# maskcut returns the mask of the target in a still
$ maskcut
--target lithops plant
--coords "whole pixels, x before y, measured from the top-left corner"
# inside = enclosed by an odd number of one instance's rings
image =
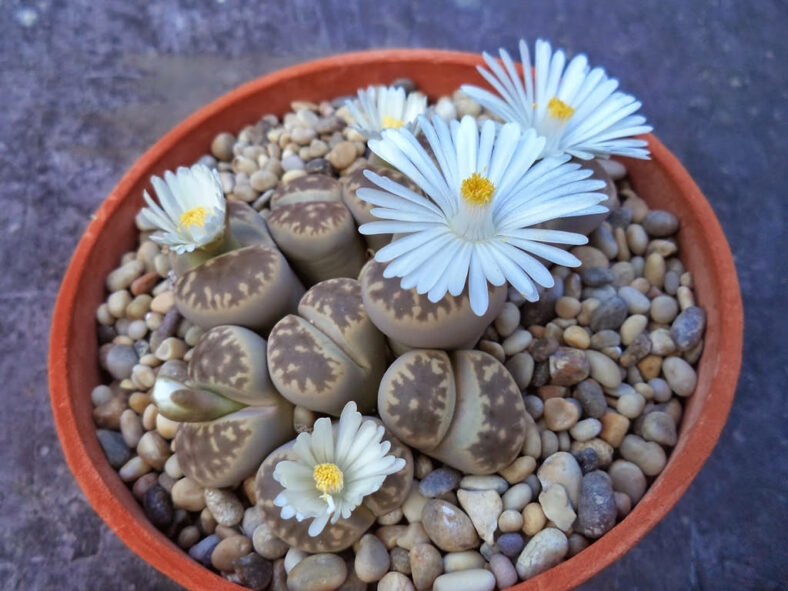
[[[357,277],[365,259],[365,246],[349,211],[341,201],[311,201],[281,205],[272,211],[267,221],[269,229],[276,243],[292,264],[297,273],[308,286],[326,279],[338,277]]]
[[[488,286],[489,305],[483,316],[477,316],[471,309],[467,288],[457,297],[447,294],[437,302],[430,302],[426,294],[418,294],[416,289],[401,289],[399,278],[386,278],[383,274],[386,264],[371,260],[363,268],[360,275],[361,289],[364,305],[373,323],[394,342],[392,346],[396,349],[407,348],[464,349],[473,347],[489,324],[497,317],[506,300],[507,288]]]
[[[348,519],[341,519],[335,524],[329,523],[318,536],[312,537],[307,533],[311,520],[299,521],[295,519],[282,519],[280,507],[274,506],[274,500],[283,488],[273,477],[274,470],[280,461],[294,459],[293,449],[294,441],[289,442],[275,450],[265,459],[258,471],[255,484],[257,503],[268,525],[275,535],[290,545],[303,551],[311,553],[322,552],[338,552],[351,546],[368,530],[378,516],[391,512],[401,506],[410,492],[413,475],[414,465],[412,452],[387,429],[383,439],[391,443],[390,454],[405,460],[405,468],[386,477],[381,488],[376,492],[364,498],[362,504],[356,508]],[[377,421],[374,417],[363,417]]]
[[[284,256],[275,248],[262,244],[253,244],[212,258],[182,274],[174,284],[175,303],[180,313],[196,325],[206,329],[225,324],[235,324],[266,333],[280,317],[294,310],[304,288],[293,272]]]
[[[342,187],[342,199],[358,225],[379,220],[370,211],[375,207],[368,202],[362,200],[357,196],[356,191],[361,188],[378,189],[377,185],[373,184],[365,175],[365,171],[369,170],[379,175],[390,179],[419,194],[421,189],[400,172],[388,167],[370,165],[358,168],[340,179],[340,183]],[[364,237],[369,247],[374,250],[380,249],[391,241],[392,234],[383,234],[379,235],[368,235]]]
[[[321,201],[328,201],[337,202],[341,201],[341,188],[339,182],[332,177],[321,174],[309,174],[279,185],[271,197],[270,205],[272,210],[284,205],[299,203]]]
[[[159,376],[153,392],[154,401],[163,416],[181,422],[175,440],[175,449],[179,464],[184,473],[202,486],[215,488],[231,486],[253,473],[269,452],[293,436],[293,405],[277,393],[268,376],[266,361],[266,341],[250,330],[236,326],[218,326],[206,332],[193,350],[188,369],[188,377],[181,382],[173,377]]]
[[[319,283],[306,292],[298,306],[298,315],[291,314],[280,320],[271,331],[268,341],[268,365],[273,384],[280,393],[293,403],[315,411],[338,416],[346,403],[353,399],[361,412],[369,412],[375,407],[379,382],[386,368],[386,346],[384,337],[371,322],[362,301],[360,283],[354,279],[336,278]]]
[[[400,356],[388,369],[381,382],[378,397],[378,412],[385,425],[403,442],[463,472],[473,474],[491,474],[514,462],[522,446],[526,433],[525,409],[520,392],[507,369],[489,354],[476,350],[448,352],[437,350],[415,350]]]
[[[188,369],[189,382],[199,388],[210,390],[243,404],[256,405],[267,404],[281,397],[270,380],[267,363],[267,345],[265,340],[250,330],[237,326],[221,326],[212,329],[203,334],[193,350]]]

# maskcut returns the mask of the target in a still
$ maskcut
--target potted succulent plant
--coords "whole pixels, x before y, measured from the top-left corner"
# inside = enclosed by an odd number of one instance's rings
[[[68,462],[95,509],[136,553],[186,587],[277,589],[431,589],[568,588],[585,580],[630,549],[675,503],[712,449],[732,401],[741,355],[742,312],[733,261],[710,206],[676,159],[652,136],[636,101],[602,70],[538,40],[532,62],[526,42],[519,43],[520,65],[503,49],[499,58],[429,50],[393,50],[337,56],[274,73],[231,92],[187,119],[146,153],[105,202],[77,248],[58,299],[51,338],[50,369],[53,409]]]

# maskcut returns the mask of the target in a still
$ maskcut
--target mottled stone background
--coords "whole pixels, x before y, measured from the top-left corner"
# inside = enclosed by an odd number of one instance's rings
[[[776,589],[788,584],[787,504],[786,305],[786,133],[788,5],[783,0],[631,1],[376,0],[256,1],[0,0],[0,371],[4,404],[0,419],[0,583],[1,589],[178,589],[176,585],[138,559],[103,524],[88,505],[64,463],[50,415],[45,368],[49,321],[58,286],[78,237],[105,195],[143,151],[190,112],[240,83],[282,67],[326,54],[382,46],[430,46],[471,50],[514,48],[518,38],[544,36],[574,52],[583,51],[621,79],[624,88],[640,97],[658,135],[683,162],[708,197],[727,234],[736,259],[747,312],[744,367],[732,413],[715,452],[679,504],[634,550],[588,583],[584,589]]]

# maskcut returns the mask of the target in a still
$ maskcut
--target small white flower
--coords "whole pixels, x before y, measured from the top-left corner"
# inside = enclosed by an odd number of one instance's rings
[[[415,288],[435,303],[448,292],[455,296],[460,295],[468,279],[471,308],[478,315],[483,315],[488,306],[488,282],[499,287],[507,281],[532,302],[539,298],[534,282],[546,287],[553,286],[554,280],[543,264],[528,253],[565,266],[577,266],[581,262],[569,253],[544,242],[574,245],[587,243],[587,238],[580,234],[529,227],[551,219],[604,212],[605,196],[594,191],[605,186],[603,181],[587,179],[593,173],[569,161],[568,155],[545,159],[534,165],[546,142],[531,129],[523,135],[518,124],[509,123],[499,126],[490,120],[483,122],[480,132],[475,118],[466,115],[461,122],[453,120],[450,127],[439,117],[419,121],[440,169],[409,130],[385,130],[381,139],[368,142],[372,151],[413,180],[430,198],[423,197],[389,179],[366,170],[365,175],[381,189],[361,188],[357,193],[360,198],[376,206],[370,213],[382,219],[360,226],[361,234],[398,234],[403,235],[376,252],[376,261],[389,263],[384,272],[385,277],[401,277],[402,289]]]
[[[218,172],[198,163],[190,168],[179,167],[174,175],[171,171],[164,172],[164,180],[156,176],[151,176],[151,182],[161,205],[157,205],[145,190],[144,198],[148,206],[142,209],[141,214],[144,220],[160,230],[152,234],[151,239],[161,244],[168,246],[177,253],[181,254],[202,248],[215,242],[222,236],[225,229],[225,200]]]
[[[312,537],[320,534],[328,522],[335,523],[341,518],[347,519],[364,498],[380,489],[386,477],[404,468],[405,460],[388,454],[391,444],[387,441],[381,441],[385,432],[384,428],[371,420],[363,420],[353,401],[344,406],[337,428],[333,429],[329,418],[324,417],[317,420],[312,433],[300,433],[292,449],[298,459],[294,461],[287,460],[277,463],[273,476],[285,489],[274,499],[274,504],[282,508],[281,515],[284,520],[294,517],[299,521],[314,517],[308,531]]]
[[[506,121],[519,123],[524,129],[533,128],[546,139],[543,157],[565,152],[582,159],[590,159],[596,156],[618,155],[644,159],[649,157],[646,141],[632,137],[652,130],[643,116],[634,114],[642,105],[633,96],[617,91],[618,81],[607,76],[603,68],[598,67],[590,69],[586,55],[575,56],[566,66],[566,57],[562,49],[553,52],[549,42],[542,40],[536,42],[533,76],[529,51],[525,41],[521,39],[519,47],[524,76],[519,75],[509,54],[502,47],[499,51],[503,66],[486,52],[482,55],[490,70],[477,66],[478,70],[500,96],[473,85],[463,85],[461,90],[486,108]]]
[[[380,132],[385,129],[405,126],[413,132],[417,131],[417,117],[427,111],[427,96],[414,91],[406,96],[405,90],[401,87],[369,86],[368,88],[358,90],[358,99],[346,101],[346,105],[355,121],[354,127],[368,139],[380,137]]]

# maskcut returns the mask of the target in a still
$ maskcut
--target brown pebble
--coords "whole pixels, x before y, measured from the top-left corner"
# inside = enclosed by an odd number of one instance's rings
[[[148,293],[153,289],[160,279],[159,274],[154,271],[145,274],[139,277],[132,282],[130,289],[131,293],[135,296]]]
[[[615,448],[619,447],[629,428],[630,420],[626,417],[618,413],[608,411],[601,417],[602,429],[599,435],[600,438],[606,441]]]

